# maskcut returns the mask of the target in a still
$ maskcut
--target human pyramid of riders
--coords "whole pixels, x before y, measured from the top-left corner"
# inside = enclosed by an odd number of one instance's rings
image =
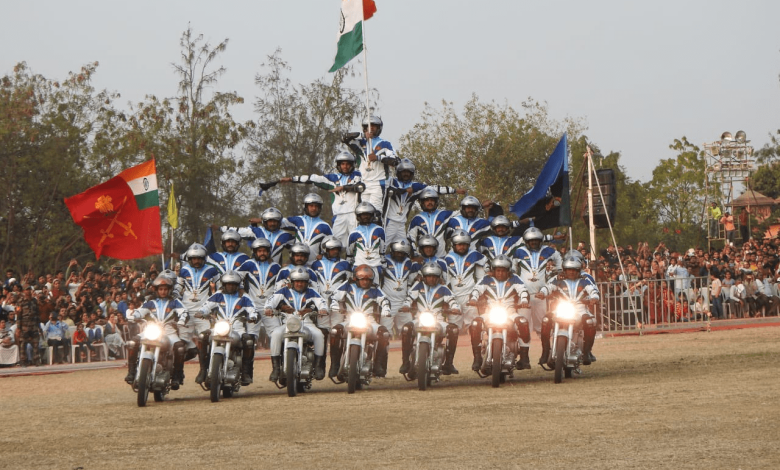
[[[453,362],[459,334],[465,328],[470,336],[474,360],[471,368],[478,373],[484,366],[484,338],[490,309],[497,306],[507,311],[507,340],[518,358],[512,369],[530,369],[529,350],[532,329],[541,335],[542,353],[538,364],[549,364],[552,318],[547,301],[558,296],[574,302],[583,332],[582,365],[595,360],[591,353],[596,331],[595,318],[587,308],[600,300],[594,280],[583,272],[585,259],[575,250],[563,260],[556,249],[543,243],[552,239],[530,224],[509,220],[489,202],[485,204],[486,218],[478,216],[484,205],[464,189],[415,181],[415,166],[409,159],[398,159],[390,143],[381,138],[382,120],[374,115],[363,121],[363,132],[344,134],[343,143],[350,149],[335,156],[336,173],[283,177],[279,183],[311,184],[332,194],[333,225],[319,218],[324,201],[316,192],[305,195],[302,214],[286,218],[275,208],[267,208],[258,219],[251,219],[249,227],[220,227],[222,251],[210,254],[203,245],[195,243],[181,257],[182,267],[179,273],[165,272],[152,283],[157,295],[127,317],[132,320],[152,319],[161,323],[173,349],[172,390],[184,382],[183,363],[198,355],[201,367],[195,381],[202,385],[208,376],[213,317],[228,319],[241,340],[234,346],[242,349],[240,385],[252,384],[255,346],[263,328],[270,339],[272,370],[269,381],[283,380],[285,322],[297,316],[296,327],[306,332],[306,340],[313,344],[313,379],[343,382],[347,333],[353,313],[365,315],[369,337],[374,340],[373,377],[384,377],[387,372],[388,345],[393,333],[401,337],[402,357],[401,374],[414,376],[414,342],[421,327],[423,311],[432,314],[437,346],[443,351],[441,375],[459,374]],[[139,337],[129,344],[127,383],[137,380]],[[459,212],[439,209],[440,194],[463,194]],[[250,244],[251,257],[238,251],[242,240]],[[416,202],[422,210],[405,225]],[[326,345],[330,346],[330,369],[326,372]],[[284,250],[288,251],[288,264],[282,262]]]

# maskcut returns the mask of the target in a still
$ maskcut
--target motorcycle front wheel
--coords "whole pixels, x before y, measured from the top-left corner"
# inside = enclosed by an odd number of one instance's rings
[[[357,388],[359,379],[359,360],[361,351],[359,345],[351,345],[349,351],[349,357],[348,388],[348,393],[353,394]]]
[[[298,351],[294,349],[287,349],[287,356],[286,361],[287,367],[285,372],[286,374],[286,383],[288,395],[290,397],[295,397],[297,394],[297,379],[296,375],[298,356]]]
[[[429,374],[430,354],[430,349],[431,345],[429,343],[421,342],[418,346],[418,360],[416,365],[417,373],[418,389],[421,391],[425,391],[429,382],[428,378]]]
[[[566,358],[566,354],[568,339],[564,337],[558,337],[556,344],[556,350],[554,379],[554,383],[558,384],[562,382],[565,366]]]
[[[211,366],[210,389],[210,397],[212,402],[219,402],[220,398],[221,384],[222,380],[223,356],[220,354],[214,354]]]
[[[145,407],[147,403],[148,399],[151,374],[151,370],[152,360],[147,358],[142,360],[140,367],[140,373],[138,381],[137,404],[140,407]]]
[[[497,388],[500,386],[501,380],[503,352],[503,343],[502,339],[497,338],[492,341],[492,387]]]

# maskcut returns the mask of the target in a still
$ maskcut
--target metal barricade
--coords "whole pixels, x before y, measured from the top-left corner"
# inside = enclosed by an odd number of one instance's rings
[[[707,320],[711,308],[708,277],[690,277],[687,278],[629,280],[627,284],[623,281],[603,282],[597,283],[601,296],[600,313],[601,330],[612,332],[634,330],[642,326]],[[697,302],[699,295],[702,299]]]

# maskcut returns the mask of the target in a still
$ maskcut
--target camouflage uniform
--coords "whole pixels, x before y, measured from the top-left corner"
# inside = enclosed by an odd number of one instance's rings
[[[35,298],[23,298],[18,304],[21,309],[17,322],[17,328],[19,336],[19,343],[22,356],[26,359],[26,344],[31,343],[33,351],[33,364],[40,364],[40,357],[39,344],[40,340],[39,325],[40,316],[38,303]]]

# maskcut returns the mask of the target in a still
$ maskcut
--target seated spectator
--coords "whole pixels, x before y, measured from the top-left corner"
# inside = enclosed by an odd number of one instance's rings
[[[125,343],[119,332],[119,326],[117,323],[117,315],[114,313],[109,316],[108,322],[104,325],[104,329],[103,333],[105,341],[109,349],[109,356],[115,358],[120,357],[122,349]]]
[[[47,346],[53,348],[52,351],[53,356],[52,361],[61,364],[67,357],[70,346],[67,337],[67,328],[65,324],[59,320],[57,314],[51,313],[49,317],[49,321],[45,324],[43,330],[47,340]]]
[[[14,340],[14,335],[12,330],[8,328],[6,320],[2,319],[0,322],[0,367],[10,367],[19,363],[19,349]]]
[[[95,321],[90,319],[87,324],[86,330],[89,341],[91,352],[92,357],[96,357],[96,352],[94,346],[96,344],[103,344],[103,337],[101,329],[97,327]]]
[[[701,320],[705,319],[709,316],[710,310],[708,305],[704,301],[703,296],[699,295],[696,299],[695,303],[693,305],[693,315],[696,320]]]
[[[92,348],[87,334],[84,328],[84,323],[78,323],[76,332],[73,335],[72,339],[73,345],[75,345],[77,349],[76,351],[75,362],[83,362],[87,360],[87,355],[91,353]]]

